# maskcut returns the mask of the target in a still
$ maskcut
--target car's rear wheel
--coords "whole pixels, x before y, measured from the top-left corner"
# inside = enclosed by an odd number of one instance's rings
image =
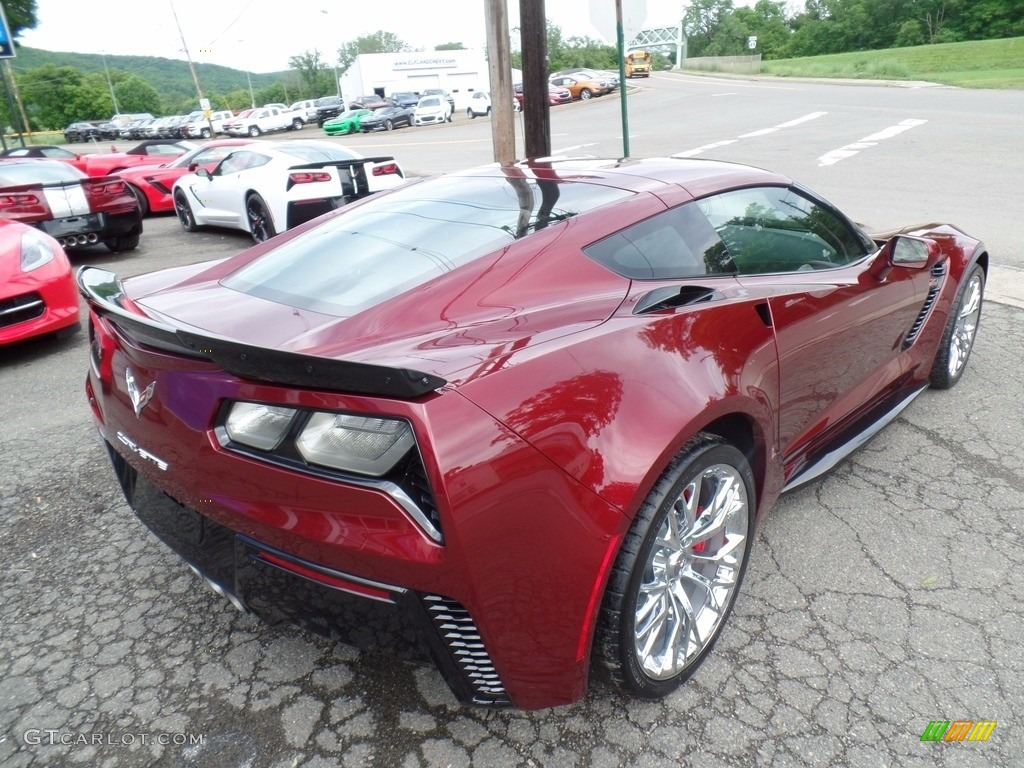
[[[968,273],[957,293],[930,373],[930,385],[939,389],[949,389],[957,383],[963,374],[974,344],[978,329],[984,292],[985,274],[981,266],[975,264]]]
[[[580,98],[583,100],[588,100],[592,97],[592,93],[589,89],[583,88],[580,93]]]
[[[148,201],[145,195],[140,188],[133,184],[128,184],[129,188],[136,198],[139,204],[140,210],[140,214],[143,218],[148,215],[150,211]]]
[[[173,201],[176,214],[183,229],[187,232],[192,232],[197,231],[198,227],[193,213],[183,190],[177,190],[174,194]]]
[[[743,577],[750,549],[755,505],[754,481],[749,464],[740,450],[718,437],[702,433],[690,441],[666,469],[642,505],[622,545],[609,580],[595,636],[595,653],[616,684],[632,694],[652,698],[666,696],[692,675],[710,651],[723,629]]]
[[[261,129],[257,126],[254,125],[249,127],[248,132],[248,136],[255,138],[261,135]]]
[[[114,253],[133,250],[138,247],[140,240],[140,236],[136,233],[135,235],[121,236],[106,241],[105,244],[108,250]]]
[[[257,194],[251,194],[247,200],[246,209],[250,232],[256,243],[261,243],[273,237],[276,233],[268,207],[262,197]]]
[[[296,131],[301,130],[304,126],[304,122],[301,118],[297,118],[292,121],[291,125],[291,129]]]

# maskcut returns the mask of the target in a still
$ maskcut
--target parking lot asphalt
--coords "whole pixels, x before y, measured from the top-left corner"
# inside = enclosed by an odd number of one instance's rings
[[[355,650],[285,625],[267,626],[229,606],[144,529],[124,502],[85,404],[86,337],[39,341],[0,350],[0,601],[0,766],[376,767],[493,766],[1021,766],[1024,742],[1018,714],[1024,709],[1024,547],[1024,455],[1021,451],[1024,310],[990,293],[972,359],[960,383],[951,392],[926,392],[876,438],[822,479],[783,497],[761,526],[735,612],[713,653],[693,679],[664,701],[629,700],[595,677],[583,702],[539,712],[461,708],[433,668],[408,664],[370,650]],[[245,235],[213,231],[185,236],[171,217],[150,218],[138,253],[114,256],[99,250],[75,258],[129,274],[231,254],[248,245]],[[985,742],[931,742],[920,739],[932,721],[994,721]],[[475,148],[477,137],[438,130],[417,140],[455,138]],[[998,254],[1012,272],[1024,255],[1016,244]],[[857,201],[857,165],[850,165],[852,196]],[[487,132],[485,120],[465,129]]]

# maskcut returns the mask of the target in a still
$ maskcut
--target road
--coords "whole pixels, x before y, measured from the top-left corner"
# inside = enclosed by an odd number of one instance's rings
[[[927,392],[876,438],[824,479],[784,497],[762,525],[736,611],[709,660],[683,689],[660,703],[627,699],[595,679],[584,702],[540,713],[458,707],[436,670],[341,646],[287,626],[267,627],[229,607],[137,523],[121,497],[84,400],[87,336],[33,342],[0,351],[0,591],[0,765],[7,766],[242,766],[714,766],[1020,765],[1024,736],[1015,719],[1024,707],[1024,551],[1021,547],[1024,473],[1021,443],[1024,311],[1015,305],[1013,281],[1024,269],[1024,251],[1016,232],[1024,158],[1024,92],[983,92],[704,78],[660,72],[629,95],[632,155],[687,154],[748,162],[791,174],[860,220],[882,228],[915,221],[948,220],[985,239],[1001,271],[988,298],[974,355],[961,382],[950,393]],[[452,124],[345,138],[364,154],[392,153],[413,173],[428,174],[491,161],[489,121],[461,116]],[[150,218],[138,252],[113,256],[99,249],[74,259],[129,274],[233,254],[250,243],[242,232],[182,233],[173,217]],[[618,101],[606,98],[553,110],[553,147],[571,153],[621,155]],[[920,735],[934,720],[984,720],[998,723],[986,743],[928,743]]]

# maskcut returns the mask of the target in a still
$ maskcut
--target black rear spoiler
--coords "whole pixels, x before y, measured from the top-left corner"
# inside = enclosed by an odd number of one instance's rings
[[[142,345],[176,354],[210,361],[238,377],[272,383],[357,394],[379,395],[403,399],[412,399],[429,393],[447,384],[443,378],[409,369],[386,367],[259,347],[203,332],[178,328],[128,309],[122,283],[116,274],[96,267],[84,266],[77,271],[76,278],[79,290],[92,310],[106,319],[127,337]]]

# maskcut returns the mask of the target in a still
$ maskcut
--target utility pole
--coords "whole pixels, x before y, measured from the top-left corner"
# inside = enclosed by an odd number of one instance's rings
[[[547,30],[544,0],[531,0],[526,2],[520,2],[520,24],[523,82],[523,102],[525,153],[527,160],[550,156],[551,152],[547,49]]]
[[[492,110],[491,128],[494,160],[503,165],[515,163],[516,157],[513,105],[514,96],[511,80],[511,59],[507,5],[506,0],[485,0],[485,22],[487,34],[488,64]]]
[[[168,0],[172,11],[189,67],[194,83],[200,104],[200,108],[204,110],[210,128],[211,136],[215,136],[216,132],[212,122],[211,112],[207,106],[204,106],[205,99],[204,99],[194,65],[189,52],[187,46],[174,5],[172,0]]]
[[[112,84],[112,82],[106,60],[105,51],[102,55],[103,57],[103,61],[106,77],[113,105],[114,113],[116,115],[120,113],[119,107],[116,98]]]

